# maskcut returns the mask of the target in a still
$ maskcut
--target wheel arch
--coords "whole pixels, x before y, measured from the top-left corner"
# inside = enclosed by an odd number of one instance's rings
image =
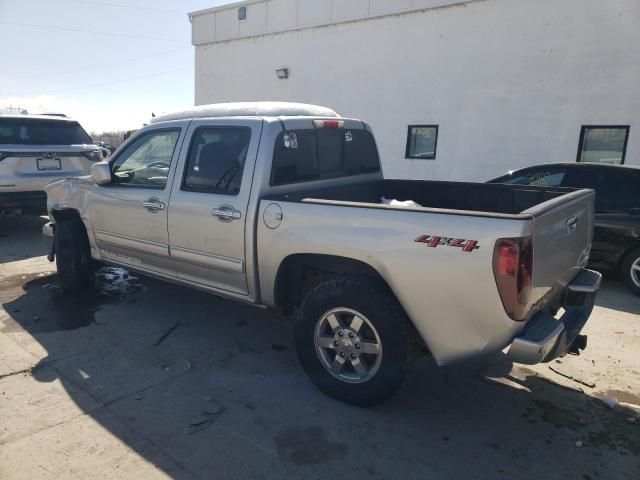
[[[78,221],[84,223],[80,214],[78,210],[71,208],[65,208],[63,209],[54,209],[50,212],[52,216],[56,222],[71,221]]]
[[[88,227],[85,223],[80,213],[77,209],[71,208],[62,208],[58,209],[52,209],[50,213],[56,223],[65,222],[71,222],[75,223],[80,227],[82,227],[81,230],[84,234],[85,238],[90,249],[92,245],[90,231]]]
[[[371,278],[382,283],[391,291],[391,289],[380,273],[371,265],[363,261],[351,258],[325,254],[303,253],[296,253],[288,256],[281,262],[276,275],[274,289],[274,299],[276,307],[286,312],[300,304],[306,293],[319,284],[331,278],[349,275]]]

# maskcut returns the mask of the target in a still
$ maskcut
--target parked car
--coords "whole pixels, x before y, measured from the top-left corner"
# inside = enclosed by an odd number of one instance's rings
[[[589,188],[596,191],[596,201],[595,228],[590,263],[593,268],[619,272],[629,289],[640,296],[640,167],[606,164],[572,163],[560,163],[535,166],[514,171],[489,182],[494,183],[504,183],[514,185],[525,185],[555,187]]]
[[[113,153],[115,151],[115,147],[114,147],[108,143],[101,141],[96,141],[95,144],[96,145],[102,149],[106,149],[109,151],[109,155]]]
[[[46,212],[46,202],[45,187],[49,182],[63,178],[90,174],[90,166],[95,162],[102,160],[102,153],[77,121],[57,116],[31,115],[4,115],[0,116],[0,212],[8,209],[41,214]]]
[[[511,361],[534,364],[584,349],[587,339],[579,334],[591,312],[601,275],[586,268],[593,228],[594,192],[502,185],[384,179],[371,127],[359,120],[343,118],[327,108],[287,103],[245,103],[208,106],[157,118],[118,149],[111,161],[94,164],[91,177],[60,181],[46,187],[51,221],[44,233],[54,236],[53,250],[62,287],[74,291],[88,284],[91,260],[116,265],[251,304],[295,313],[295,341],[300,362],[316,386],[330,396],[357,405],[373,405],[393,395],[407,379],[415,350],[425,345],[440,366],[508,349]],[[381,202],[383,198],[418,202],[409,207]]]

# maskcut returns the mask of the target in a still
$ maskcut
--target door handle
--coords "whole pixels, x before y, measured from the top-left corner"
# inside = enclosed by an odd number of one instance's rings
[[[152,213],[156,213],[161,210],[165,210],[165,203],[161,202],[158,198],[153,197],[142,203],[143,207],[147,209],[148,211]]]
[[[232,221],[241,219],[241,212],[235,209],[230,205],[224,205],[218,208],[217,208],[212,211],[212,215],[216,217],[221,221],[227,223]]]

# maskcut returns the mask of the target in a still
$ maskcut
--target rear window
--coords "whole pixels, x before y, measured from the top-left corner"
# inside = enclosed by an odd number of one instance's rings
[[[0,144],[7,145],[11,144],[28,145],[58,145],[91,144],[92,142],[90,137],[78,122],[27,118],[0,118]]]
[[[516,172],[508,177],[502,177],[497,181],[500,183],[515,185],[540,186],[543,187],[558,187],[562,186],[567,172],[564,170],[548,168],[543,168],[541,169],[534,169],[523,172]]]
[[[376,172],[380,172],[380,161],[373,137],[367,130],[332,129],[318,129],[316,130],[300,130],[283,132],[277,137],[271,177],[271,185],[275,186],[322,179],[342,177]]]

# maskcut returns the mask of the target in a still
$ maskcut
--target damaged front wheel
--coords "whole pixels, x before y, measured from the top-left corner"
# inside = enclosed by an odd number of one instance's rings
[[[63,291],[75,292],[85,290],[93,285],[93,277],[90,266],[91,262],[90,249],[88,238],[84,227],[80,222],[74,221],[65,221],[56,224],[55,228],[54,245],[58,278],[61,287]]]

